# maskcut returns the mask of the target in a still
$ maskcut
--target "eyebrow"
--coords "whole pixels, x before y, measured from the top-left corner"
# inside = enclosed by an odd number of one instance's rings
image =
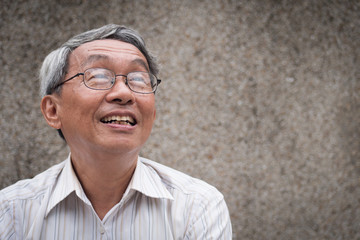
[[[97,61],[100,60],[110,61],[110,58],[106,55],[97,54],[95,55],[91,55],[83,62],[81,63],[82,67],[86,67],[85,66]]]
[[[148,72],[149,70],[149,68],[147,63],[143,60],[139,58],[135,59],[130,62],[132,63],[143,66]]]
[[[102,60],[110,62],[111,60],[107,55],[95,54],[96,55],[91,55],[81,64],[83,68],[84,67],[90,64],[99,60]],[[146,69],[148,72],[149,70],[148,64],[142,59],[138,58],[136,59],[135,59],[130,62],[131,64],[140,65]]]

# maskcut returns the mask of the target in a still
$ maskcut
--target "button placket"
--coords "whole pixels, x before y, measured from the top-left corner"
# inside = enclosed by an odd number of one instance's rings
[[[105,232],[105,227],[102,225],[101,224],[99,231],[102,236]]]

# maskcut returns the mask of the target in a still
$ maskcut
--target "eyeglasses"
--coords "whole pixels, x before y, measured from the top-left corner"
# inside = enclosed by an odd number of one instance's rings
[[[55,86],[54,89],[75,78],[82,75],[85,86],[91,89],[96,90],[106,90],[111,89],[114,85],[116,81],[116,77],[121,76],[125,77],[125,83],[129,88],[132,91],[137,93],[146,94],[154,93],[162,80],[156,78],[156,76],[150,73],[146,72],[131,72],[126,75],[116,74],[112,71],[107,69],[101,68],[91,68],[86,70],[82,73],[77,73],[77,74],[62,82]]]

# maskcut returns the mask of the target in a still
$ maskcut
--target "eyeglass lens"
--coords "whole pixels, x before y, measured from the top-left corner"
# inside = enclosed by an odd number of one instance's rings
[[[84,72],[84,82],[86,86],[92,89],[96,89],[101,90],[109,89],[113,86],[115,82],[115,78],[118,76],[125,76],[125,75],[115,75],[115,73],[107,69],[97,68],[92,68],[94,69],[89,69]],[[126,75],[127,82],[128,87],[134,92],[145,93],[150,93],[155,91],[157,84],[157,80],[155,76],[149,73],[145,72],[131,72]]]

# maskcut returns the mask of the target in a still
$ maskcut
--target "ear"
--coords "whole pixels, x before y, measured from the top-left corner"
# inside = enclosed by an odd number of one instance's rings
[[[56,129],[60,129],[61,127],[61,122],[59,114],[59,99],[57,96],[53,95],[47,95],[45,96],[44,96],[41,102],[41,110],[43,115],[49,126],[50,126]]]

